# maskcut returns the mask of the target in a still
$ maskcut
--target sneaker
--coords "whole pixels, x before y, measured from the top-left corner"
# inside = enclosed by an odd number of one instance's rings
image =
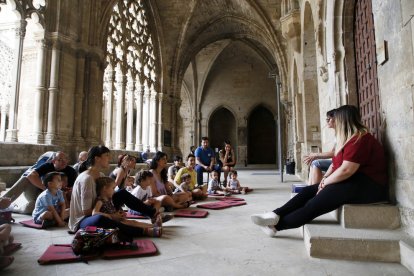
[[[277,224],[279,220],[279,216],[273,212],[267,212],[263,214],[255,214],[251,216],[252,222],[258,225],[264,226],[273,225],[273,226]]]
[[[261,230],[267,235],[270,237],[274,237],[276,235],[277,231],[274,226],[260,226]]]

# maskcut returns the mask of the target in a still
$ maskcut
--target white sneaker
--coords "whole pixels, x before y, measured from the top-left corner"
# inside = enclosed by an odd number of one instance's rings
[[[277,224],[279,220],[279,216],[273,212],[267,212],[263,214],[255,214],[251,216],[252,222],[258,225],[264,226],[273,225],[273,226]]]
[[[260,226],[261,230],[267,235],[270,237],[274,237],[276,235],[277,231],[274,226]]]

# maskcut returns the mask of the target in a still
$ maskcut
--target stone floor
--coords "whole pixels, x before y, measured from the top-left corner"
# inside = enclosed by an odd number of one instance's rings
[[[242,196],[247,200],[247,205],[220,210],[209,210],[210,214],[205,219],[176,218],[165,224],[164,237],[154,240],[159,251],[159,255],[147,257],[113,260],[92,260],[88,264],[78,263],[41,266],[37,264],[37,260],[46,248],[53,243],[70,243],[72,236],[67,234],[66,229],[38,230],[23,227],[18,224],[14,224],[13,231],[16,241],[23,243],[23,247],[14,254],[15,262],[0,274],[5,275],[95,275],[124,275],[128,273],[144,275],[308,275],[412,275],[405,267],[399,264],[385,263],[354,262],[348,261],[317,259],[309,257],[306,251],[302,237],[302,228],[279,232],[277,237],[271,238],[264,235],[258,227],[251,223],[250,214],[271,210],[280,205],[290,198],[290,185],[298,180],[293,176],[285,176],[285,182],[281,184],[279,175],[273,170],[239,170],[239,179],[241,184],[253,188],[255,192]],[[17,221],[27,219],[27,216],[15,215]]]

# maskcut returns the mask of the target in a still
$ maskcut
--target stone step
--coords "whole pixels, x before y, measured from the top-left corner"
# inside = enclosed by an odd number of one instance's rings
[[[414,246],[411,245],[405,241],[400,241],[400,250],[401,264],[405,266],[410,272],[414,274]]]
[[[340,218],[341,224],[344,228],[363,229],[396,229],[400,227],[400,215],[398,207],[388,204],[363,204],[359,205],[353,204],[346,204],[348,205],[343,205],[340,211]]]
[[[338,259],[360,261],[399,262],[406,266],[402,261],[400,254],[400,240],[408,245],[413,244],[408,235],[399,230],[385,230],[363,229],[346,229],[339,225],[325,225],[309,224],[304,226],[303,231],[305,246],[308,252],[311,257],[331,259]],[[411,253],[407,253],[404,261],[413,263],[412,259],[407,261]],[[407,249],[408,252],[412,252]]]

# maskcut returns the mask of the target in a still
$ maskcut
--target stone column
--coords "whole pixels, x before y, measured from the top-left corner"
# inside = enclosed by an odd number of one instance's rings
[[[157,119],[157,94],[153,87],[151,88],[150,103],[150,127],[149,131],[150,133],[150,141],[149,139],[150,147],[151,151],[156,152],[157,150],[156,143],[156,139]]]
[[[76,82],[74,104],[74,124],[73,122],[74,128],[73,133],[74,139],[79,141],[82,140],[82,119],[86,110],[83,109],[83,103],[85,96],[85,70],[86,66],[85,57],[85,53],[82,51],[78,51],[76,57],[77,55]]]
[[[145,85],[144,96],[143,115],[142,133],[143,151],[145,151],[150,148],[149,147],[149,123],[150,115],[149,117],[150,107],[150,92],[149,88]]]
[[[115,85],[116,91],[116,126],[115,141],[115,145],[114,145],[116,149],[125,149],[124,130],[124,119],[123,121],[125,106],[125,95],[126,81],[126,77],[121,70],[117,67],[116,74],[116,81]]]
[[[136,138],[135,151],[143,151],[142,136],[143,130],[142,132],[143,126],[143,99],[144,91],[145,87],[142,85],[138,85],[135,87],[135,91],[136,109],[137,109],[136,114]]]
[[[112,134],[113,112],[113,107],[114,97],[113,95],[114,91],[114,87],[115,71],[111,69],[113,68],[109,66],[105,73],[105,81],[104,85],[106,89],[107,93],[106,103],[106,107],[105,109],[107,122],[106,127],[106,131],[105,143],[107,147],[111,148],[113,143],[112,138]]]
[[[15,33],[16,45],[18,45],[16,52],[15,50],[14,67],[12,73],[12,84],[10,105],[9,112],[9,118],[8,127],[6,135],[6,142],[17,142],[17,123],[18,107],[20,87],[21,69],[22,62],[23,44],[24,39],[26,31],[26,27],[27,23],[23,18],[19,23],[21,23],[19,27],[15,29]]]
[[[34,94],[34,102],[33,125],[33,136],[32,143],[40,143],[44,142],[43,131],[43,116],[44,96],[47,90],[46,85],[45,73],[46,69],[45,59],[46,55],[46,44],[44,39],[42,39],[37,41],[38,51],[37,55],[36,86]]]
[[[6,117],[8,113],[9,109],[8,105],[6,102],[3,104],[1,104],[0,109],[1,114],[0,117],[1,117],[0,124],[0,141],[3,142],[5,141],[6,127]]]
[[[163,127],[162,113],[163,109],[163,99],[164,95],[163,93],[159,93],[158,96],[158,144],[157,144],[159,152],[160,151],[162,151],[163,147],[163,131],[162,133]]]
[[[128,76],[127,89],[127,117],[126,138],[126,149],[128,150],[132,150],[134,149],[133,124],[133,117],[134,115],[133,111],[134,103],[134,81],[131,75]]]
[[[61,54],[59,42],[55,41],[53,45],[52,51],[51,64],[50,74],[49,95],[48,116],[47,133],[46,138],[49,143],[53,143],[52,139],[55,139],[56,134],[57,112],[58,99],[59,87],[58,88],[59,82],[60,60],[60,52]]]

